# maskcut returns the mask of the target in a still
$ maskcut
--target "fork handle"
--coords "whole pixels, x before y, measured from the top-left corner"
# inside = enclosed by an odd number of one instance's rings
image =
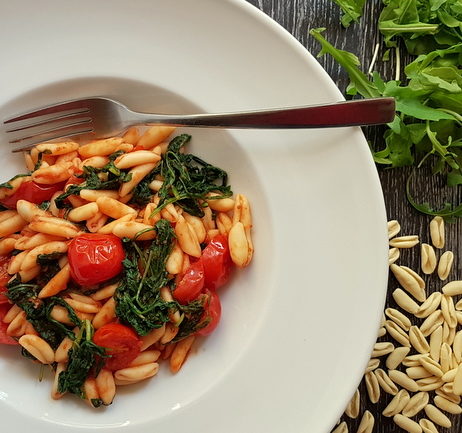
[[[155,115],[144,113],[135,113],[140,116],[136,119],[136,123],[153,124],[165,124],[179,126],[202,127],[251,128],[271,129],[294,128],[318,128],[333,127],[362,126],[389,123],[393,120],[395,113],[395,99],[387,97],[347,101],[330,104],[308,106],[266,110],[261,110],[215,114],[171,115]]]

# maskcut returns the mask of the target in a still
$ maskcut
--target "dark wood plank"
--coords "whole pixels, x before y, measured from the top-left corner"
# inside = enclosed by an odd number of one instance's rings
[[[345,30],[340,24],[340,10],[331,0],[248,0],[283,26],[315,55],[319,50],[318,43],[307,34],[311,28],[326,27],[325,37],[337,47],[353,52],[358,56],[365,70],[368,69],[376,44],[380,42],[380,37],[377,31],[376,24],[381,8],[381,0],[371,0],[366,3],[363,17],[360,22]],[[405,185],[413,170],[408,168],[391,170],[378,167],[384,195],[387,212],[389,219],[398,219],[402,226],[402,234],[417,234],[423,242],[430,242],[428,225],[432,217],[420,214],[411,207],[406,199]],[[437,206],[445,202],[458,203],[462,202],[462,194],[460,189],[448,188],[444,187],[444,179],[432,177],[428,171],[419,173],[410,183],[412,192],[420,202],[429,201]],[[370,411],[376,419],[374,431],[378,433],[388,433],[400,431],[389,418],[384,417],[380,414],[393,396],[386,395],[375,405],[368,401],[364,381],[360,384],[361,396],[361,414],[366,410]],[[461,278],[458,254],[458,247],[462,238],[462,227],[459,221],[446,226],[447,234],[445,250],[452,250],[456,256],[453,270],[448,281]],[[348,77],[331,58],[326,56],[318,60],[343,92],[348,84]],[[416,247],[402,253],[401,264],[420,270],[420,249]],[[384,128],[370,128],[364,131],[367,137],[375,146],[381,146]],[[378,70],[387,79],[393,79],[395,75],[395,64],[393,58],[389,62],[380,64]],[[428,292],[440,289],[443,284],[435,275],[425,278]],[[398,285],[394,277],[390,277],[386,307],[397,307],[390,294]],[[461,416],[452,417],[453,425],[451,429],[438,428],[440,432],[462,432]],[[355,432],[361,419],[351,420],[344,416],[342,420],[346,420],[350,432]],[[385,49],[380,45],[379,58]],[[380,368],[385,368],[383,358]]]

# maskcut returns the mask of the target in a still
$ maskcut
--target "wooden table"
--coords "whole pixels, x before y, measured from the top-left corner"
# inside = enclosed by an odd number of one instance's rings
[[[369,66],[376,44],[382,42],[376,24],[382,5],[382,0],[367,0],[362,20],[345,30],[340,23],[340,9],[330,0],[247,0],[284,27],[302,43],[312,54],[319,53],[319,44],[308,34],[311,28],[326,27],[324,35],[335,47],[356,53],[365,71]],[[400,221],[403,234],[417,234],[423,242],[430,242],[428,224],[432,218],[418,213],[408,204],[405,193],[405,184],[411,172],[410,168],[396,169],[378,168],[386,204],[388,219],[396,219]],[[446,201],[458,204],[462,201],[461,189],[444,187],[444,180],[424,173],[411,182],[411,191],[422,201],[427,200],[438,207]],[[372,404],[368,399],[363,379],[360,385],[361,397],[361,409],[360,416],[353,420],[343,415],[342,420],[346,421],[350,432],[356,432],[363,411],[368,410],[375,416],[374,433],[389,433],[401,431],[390,418],[382,417],[381,412],[391,399],[391,395],[382,396],[378,404]],[[460,221],[446,225],[446,250],[454,251],[455,257],[453,269],[447,281],[461,279],[458,255],[458,246],[462,238]],[[318,60],[343,93],[349,81],[346,73],[327,55]],[[416,270],[420,270],[420,249],[415,247],[403,252],[400,262]],[[366,138],[379,147],[382,142],[384,128],[370,128],[365,130]],[[387,65],[379,64],[379,72],[387,79],[394,79],[395,64],[392,59]],[[436,275],[425,278],[428,292],[441,289],[443,284]],[[398,287],[396,280],[390,276],[386,307],[397,307],[391,296],[392,291]],[[453,425],[451,429],[438,428],[440,432],[462,432],[461,416],[451,417]],[[383,52],[383,45],[380,45],[379,58]]]

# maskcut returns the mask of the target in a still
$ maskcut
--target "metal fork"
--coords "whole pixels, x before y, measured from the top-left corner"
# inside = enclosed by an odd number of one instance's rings
[[[284,128],[318,128],[373,125],[392,122],[395,112],[395,102],[393,98],[375,98],[319,105],[215,114],[170,115],[145,113],[132,111],[118,101],[102,97],[93,97],[67,101],[47,106],[7,119],[3,121],[10,143],[18,146],[12,152],[18,152],[31,147],[36,143],[72,137],[83,139],[97,139],[116,135],[134,125],[151,125],[156,124],[195,127],[251,128],[279,129]]]

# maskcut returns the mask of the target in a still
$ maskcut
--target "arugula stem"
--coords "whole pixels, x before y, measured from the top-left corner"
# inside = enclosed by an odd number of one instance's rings
[[[434,154],[434,151],[432,150],[425,154],[425,155],[421,160],[417,166],[417,168],[421,168],[421,167],[426,160],[429,156]]]
[[[369,68],[367,72],[368,75],[372,75],[373,69],[375,65],[377,59],[380,46],[381,45],[377,43],[374,50],[373,55]]]
[[[78,331],[75,339],[72,345],[79,346],[83,336],[83,327],[80,327]]]
[[[92,339],[92,327],[91,322],[87,319],[85,319],[84,322],[85,331],[86,335],[86,341],[91,341]]]
[[[445,108],[438,108],[439,111],[445,112],[453,116],[459,125],[462,126],[462,115],[452,110]]]
[[[144,282],[149,271],[150,266],[152,258],[153,252],[151,249],[149,252],[148,258],[145,262],[145,266],[143,274],[138,286],[137,292],[135,296],[135,299],[139,306],[141,303],[140,299],[139,299],[142,288],[143,288]]]
[[[405,26],[395,25],[391,27],[381,26],[380,25],[380,30],[383,32],[389,32],[387,31],[405,33],[426,32],[430,32],[429,33],[438,31],[439,26],[437,25],[413,26]]]
[[[446,157],[447,153],[447,151],[436,138],[436,134],[430,129],[430,121],[426,120],[426,132],[432,144],[435,151],[439,153],[442,157]]]

